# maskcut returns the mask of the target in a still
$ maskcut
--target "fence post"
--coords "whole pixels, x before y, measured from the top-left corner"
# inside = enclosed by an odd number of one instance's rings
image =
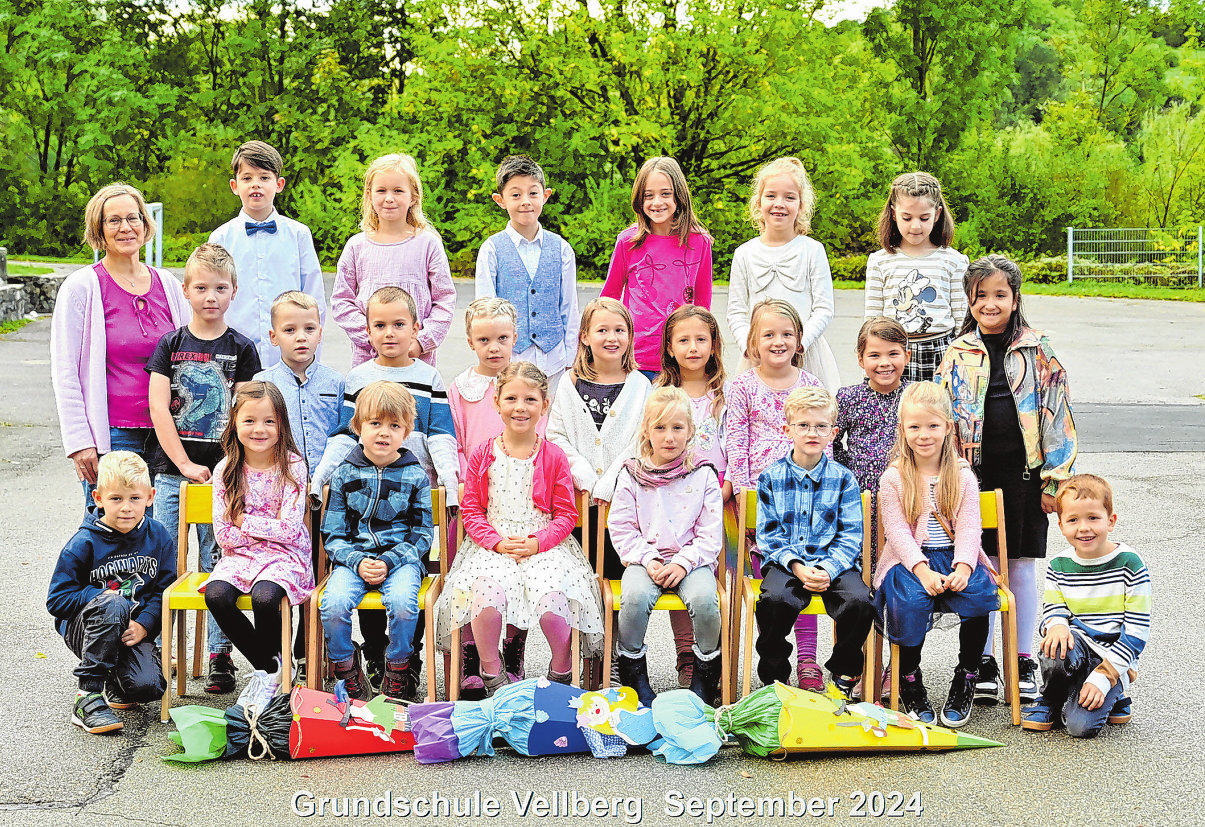
[[[1073,282],[1073,260],[1074,228],[1069,226],[1067,229],[1067,273],[1068,283]]]

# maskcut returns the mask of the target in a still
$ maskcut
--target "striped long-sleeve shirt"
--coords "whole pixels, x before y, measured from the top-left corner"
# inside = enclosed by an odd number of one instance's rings
[[[1119,543],[1114,551],[1096,560],[1083,560],[1070,548],[1050,559],[1045,580],[1044,601],[1040,631],[1044,635],[1051,625],[1063,624],[1081,632],[1088,639],[1088,645],[1111,666],[1103,668],[1107,674],[1115,671],[1124,688],[1128,689],[1130,678],[1129,671],[1136,668],[1139,657],[1150,637],[1151,585],[1148,570],[1136,551],[1127,545]],[[1098,671],[1089,679],[1106,693],[1112,683],[1107,675]]]

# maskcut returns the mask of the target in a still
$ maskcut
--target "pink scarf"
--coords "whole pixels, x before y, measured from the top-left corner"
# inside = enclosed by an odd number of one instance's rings
[[[708,467],[715,468],[708,462],[703,462],[696,466],[688,461],[689,451],[685,451],[677,458],[666,465],[658,467],[650,464],[643,459],[628,459],[623,465],[642,488],[658,488],[687,476],[699,467]]]

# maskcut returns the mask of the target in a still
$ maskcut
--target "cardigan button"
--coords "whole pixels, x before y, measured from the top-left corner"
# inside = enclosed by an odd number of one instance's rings
[[[600,467],[598,468],[596,468],[596,473],[600,474],[603,473],[603,469]]]
[[[601,438],[596,438],[596,445],[600,445],[603,443],[602,442]]]
[[[613,409],[609,411],[609,416],[613,417],[617,415],[617,411]]]

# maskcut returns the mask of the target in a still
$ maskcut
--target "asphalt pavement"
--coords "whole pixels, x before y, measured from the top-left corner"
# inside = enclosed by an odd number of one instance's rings
[[[881,805],[914,803],[898,820],[934,825],[1045,824],[1200,825],[1195,796],[1205,778],[1200,757],[1205,725],[1195,694],[1202,667],[1203,613],[1188,606],[1205,587],[1195,556],[1205,498],[1199,479],[1205,452],[1205,382],[1197,365],[1205,348],[1205,305],[1039,296],[1025,299],[1031,323],[1048,331],[1069,374],[1081,437],[1080,469],[1102,474],[1114,483],[1120,520],[1115,536],[1140,550],[1150,567],[1155,593],[1153,631],[1134,696],[1135,720],[1083,743],[1060,732],[1033,734],[1009,726],[1007,707],[977,708],[965,731],[1002,742],[1001,748],[942,753],[815,756],[782,762],[751,758],[730,747],[701,767],[669,767],[643,755],[601,762],[587,756],[524,758],[502,748],[497,756],[420,767],[409,754],[286,762],[220,762],[194,766],[165,765],[158,757],[175,752],[155,705],[120,713],[127,726],[119,737],[89,736],[67,723],[74,694],[73,658],[55,633],[44,607],[47,584],[60,548],[80,523],[82,498],[69,461],[63,458],[49,376],[49,320],[44,318],[0,339],[0,524],[5,525],[0,596],[0,696],[8,700],[12,735],[0,758],[0,824],[64,825],[313,823],[318,798],[355,798],[497,798],[500,815],[480,818],[379,816],[372,820],[433,824],[702,824],[709,819],[679,811],[693,796],[730,812],[727,797],[793,796],[824,801],[796,819],[721,814],[712,823],[736,825],[802,821],[860,824],[857,805],[864,801],[870,820]],[[846,385],[859,379],[852,343],[860,322],[861,291],[840,291],[828,336]],[[934,704],[943,702],[955,657],[956,634],[934,632],[922,664]],[[549,799],[560,793],[617,800],[606,816],[539,815],[538,805],[520,812],[528,793]],[[675,682],[668,623],[656,616],[649,635],[654,687],[662,691]],[[439,365],[447,382],[471,362],[456,324]],[[348,368],[351,349],[333,324],[326,331],[325,361],[342,371]],[[192,680],[188,702],[222,706],[235,696],[212,699]],[[527,664],[535,672],[548,656],[533,633]],[[821,652],[828,650],[831,625],[821,622]],[[471,283],[458,283],[461,308],[471,296]],[[597,294],[598,286],[583,286],[582,302]],[[726,294],[719,289],[714,302],[722,315]],[[1064,544],[1052,524],[1051,550]]]

